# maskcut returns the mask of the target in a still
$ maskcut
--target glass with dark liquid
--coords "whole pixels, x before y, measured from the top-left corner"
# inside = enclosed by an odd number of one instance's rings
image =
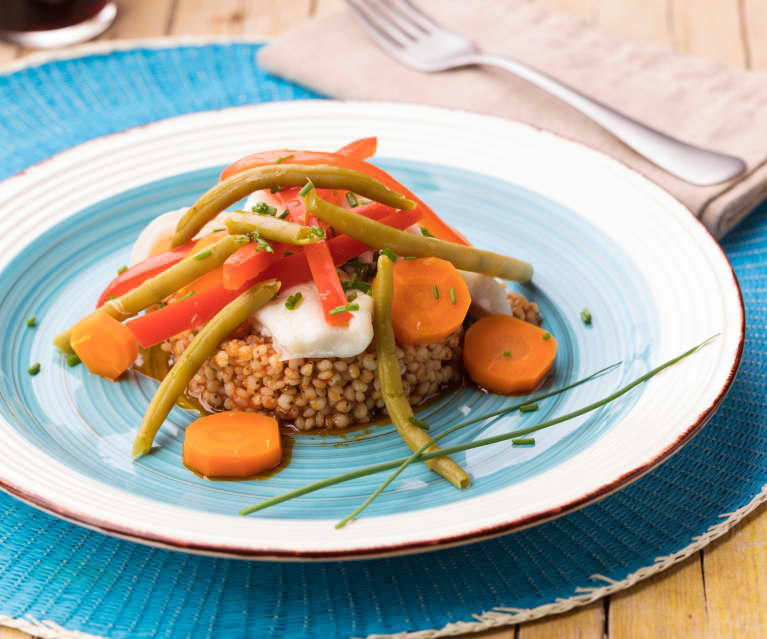
[[[102,33],[114,20],[116,13],[115,3],[109,0],[0,0],[0,38],[30,48],[48,48],[65,46],[91,39]]]

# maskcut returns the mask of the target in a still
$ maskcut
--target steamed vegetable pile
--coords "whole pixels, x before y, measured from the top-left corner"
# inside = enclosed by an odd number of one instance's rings
[[[528,393],[538,386],[554,363],[558,343],[547,331],[508,315],[487,315],[472,322],[467,317],[474,301],[461,270],[509,281],[529,282],[533,274],[530,263],[473,247],[408,189],[367,160],[377,150],[375,137],[351,143],[335,153],[280,150],[249,155],[229,166],[215,185],[180,217],[168,248],[120,271],[99,297],[98,308],[53,341],[63,353],[80,359],[91,373],[116,381],[135,363],[140,349],[148,349],[185,331],[200,329],[161,382],[146,411],[133,445],[134,459],[150,452],[155,436],[197,372],[231,334],[282,291],[312,281],[327,325],[348,330],[363,295],[373,295],[373,332],[381,392],[389,418],[413,455],[394,464],[395,474],[344,523],[359,512],[409,464],[418,460],[462,490],[471,484],[468,474],[435,445],[442,435],[429,436],[428,425],[416,417],[406,397],[395,345],[436,344],[468,323],[463,348],[463,366],[474,382],[494,393]],[[271,414],[228,411],[200,418],[186,429],[184,464],[207,477],[248,477],[277,466],[283,455],[278,424]],[[262,201],[250,210],[227,213],[222,227],[200,234],[205,226],[247,195],[268,191],[275,206]],[[285,298],[284,307],[292,312],[304,302],[300,291]],[[535,397],[507,410],[536,410]],[[515,445],[530,444],[531,440],[516,439]]]

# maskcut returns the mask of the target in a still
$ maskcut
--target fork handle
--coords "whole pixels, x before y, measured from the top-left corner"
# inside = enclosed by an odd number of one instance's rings
[[[545,74],[523,64],[509,59],[483,54],[477,54],[465,57],[465,65],[488,65],[501,68],[521,77],[565,102],[599,124],[641,155],[655,164],[681,179],[696,185],[711,185],[726,181],[740,174],[747,168],[742,159],[688,144],[645,125],[591,98]]]

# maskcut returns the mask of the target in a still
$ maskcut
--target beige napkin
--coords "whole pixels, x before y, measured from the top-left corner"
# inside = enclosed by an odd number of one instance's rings
[[[691,143],[736,155],[747,161],[748,172],[728,183],[705,187],[690,185],[652,165],[584,116],[521,79],[500,70],[479,67],[436,74],[421,74],[396,63],[373,44],[348,10],[310,20],[270,43],[260,52],[259,62],[265,69],[330,96],[342,99],[399,101],[456,108],[506,117],[547,129],[598,148],[628,164],[665,188],[692,209],[716,236],[724,235],[767,196],[767,73],[729,69],[717,63],[671,52],[650,44],[626,40],[601,31],[568,14],[557,12],[529,0],[415,0],[416,4],[441,23],[474,39],[485,52],[507,56],[531,65],[656,128]]]

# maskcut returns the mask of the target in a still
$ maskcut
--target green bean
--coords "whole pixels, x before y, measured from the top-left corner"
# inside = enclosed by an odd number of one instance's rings
[[[395,338],[391,324],[391,310],[393,286],[392,261],[385,254],[378,257],[378,271],[373,287],[374,309],[374,331],[381,391],[388,414],[399,434],[411,450],[417,450],[431,439],[424,431],[409,420],[414,415],[411,407],[404,394],[399,364],[396,354]],[[445,457],[425,462],[427,467],[441,475],[459,489],[468,488],[471,482],[470,478],[462,468],[451,459]],[[437,446],[431,445],[427,451],[437,450]]]
[[[228,235],[207,248],[209,255],[204,259],[194,259],[194,255],[189,256],[162,272],[148,279],[134,289],[115,299],[105,303],[99,310],[105,312],[116,319],[122,321],[159,302],[169,295],[220,265],[239,248],[249,241],[244,235]],[[71,328],[55,336],[53,343],[61,351],[68,354],[73,353],[70,343]]]
[[[321,239],[318,234],[313,231],[311,227],[298,224],[270,216],[244,213],[238,211],[226,219],[226,227],[230,233],[245,233],[258,232],[263,239],[294,245],[305,245]]]
[[[149,452],[156,434],[169,413],[203,363],[213,354],[223,340],[235,329],[247,319],[250,314],[273,298],[280,288],[280,283],[273,279],[259,283],[228,304],[211,320],[201,329],[161,382],[148,406],[135,440],[132,452],[134,459]]]
[[[325,221],[340,233],[344,233],[375,249],[388,249],[401,256],[430,257],[438,257],[452,262],[458,269],[475,272],[508,280],[527,282],[532,278],[533,269],[531,264],[520,260],[491,252],[433,238],[420,236],[398,230],[332,204],[322,199],[312,190],[303,198],[308,212]]]
[[[209,221],[226,208],[254,191],[279,187],[292,187],[306,185],[309,180],[318,188],[341,189],[350,190],[371,199],[396,208],[409,210],[415,207],[415,203],[386,187],[378,181],[362,173],[341,167],[322,165],[279,164],[256,167],[236,174],[217,184],[207,192],[186,212],[177,225],[173,241],[174,247],[182,244],[189,240]]]

